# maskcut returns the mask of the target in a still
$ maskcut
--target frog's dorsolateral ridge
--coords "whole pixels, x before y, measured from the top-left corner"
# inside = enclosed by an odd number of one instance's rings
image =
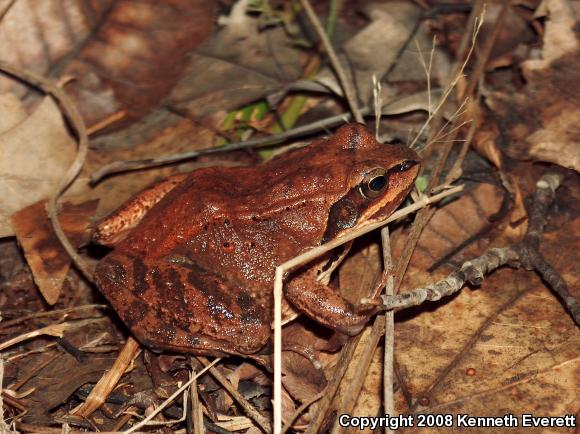
[[[98,287],[137,338],[152,349],[209,354],[252,354],[264,347],[269,337],[273,303],[272,292],[275,266],[305,251],[335,238],[369,220],[388,216],[400,205],[412,187],[419,170],[417,154],[408,148],[378,143],[372,134],[361,124],[346,124],[333,136],[286,153],[255,167],[205,167],[186,175],[178,175],[144,191],[98,225],[94,240],[107,244],[117,241],[113,250],[98,264],[95,276]],[[325,326],[351,334],[359,332],[373,312],[361,313],[318,277],[323,268],[327,269],[333,255],[327,254],[293,273],[287,280],[285,291],[286,302]]]

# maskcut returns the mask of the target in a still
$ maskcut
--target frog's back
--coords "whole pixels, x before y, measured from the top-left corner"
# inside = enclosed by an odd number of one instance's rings
[[[96,273],[98,286],[139,340],[153,348],[197,352],[253,353],[264,346],[270,334],[273,277],[275,265],[295,255],[319,240],[322,231],[316,222],[325,218],[324,203],[314,203],[315,198],[295,189],[306,172],[303,167],[289,176],[273,181],[268,177],[256,187],[256,168],[209,168],[193,172],[151,209],[138,226],[99,265]],[[276,163],[268,168],[274,175],[283,169]]]
[[[296,150],[290,154],[255,167],[213,167],[200,169],[193,172],[150,210],[139,225],[116,249],[132,255],[147,256],[163,256],[171,253],[179,246],[197,249],[204,258],[220,258],[223,252],[245,256],[260,255],[263,259],[259,264],[271,266],[276,261],[288,259],[303,250],[319,243],[324,229],[319,223],[326,220],[332,190],[340,188],[337,184],[336,168],[324,160],[310,161],[311,153],[305,148]],[[228,261],[224,259],[223,266],[227,266]],[[346,167],[340,170],[348,171]]]

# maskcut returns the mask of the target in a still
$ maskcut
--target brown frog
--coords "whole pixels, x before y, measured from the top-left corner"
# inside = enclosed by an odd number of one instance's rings
[[[419,169],[417,153],[407,148],[379,143],[362,124],[346,124],[332,137],[316,141],[308,146],[293,150],[255,167],[215,167],[199,169],[189,174],[175,176],[143,192],[98,225],[93,238],[102,244],[115,244],[114,249],[98,264],[95,274],[97,285],[136,337],[151,349],[211,354],[252,354],[264,347],[270,337],[273,299],[272,292],[275,266],[307,250],[341,236],[345,232],[369,221],[388,216],[400,205],[412,187]],[[330,253],[287,276],[285,287],[285,301],[325,326],[349,334],[357,334],[373,313],[373,309],[361,311],[344,299],[321,278],[321,272],[330,269],[336,256]]]

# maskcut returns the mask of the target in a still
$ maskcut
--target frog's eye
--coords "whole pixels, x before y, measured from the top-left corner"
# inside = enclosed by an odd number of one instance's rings
[[[383,192],[384,192],[388,185],[388,175],[386,170],[382,168],[376,168],[367,173],[364,178],[360,186],[360,191],[363,197],[368,199],[372,199],[377,197]]]

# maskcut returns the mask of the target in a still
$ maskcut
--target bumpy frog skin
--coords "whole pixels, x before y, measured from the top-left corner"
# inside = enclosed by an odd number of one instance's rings
[[[378,143],[370,132],[361,124],[349,124],[340,128],[334,136],[316,141],[309,146],[291,151],[255,167],[216,167],[199,169],[189,174],[170,178],[129,201],[121,209],[98,225],[94,237],[95,241],[107,244],[118,240],[113,250],[98,264],[95,275],[97,285],[135,336],[151,349],[206,354],[252,354],[264,347],[270,336],[273,300],[272,293],[275,266],[369,221],[387,216],[397,208],[411,189],[419,169],[417,154],[408,148]],[[316,277],[332,256],[327,254],[290,275],[285,286],[285,301],[325,326],[350,334],[358,333],[373,312],[362,313]],[[121,241],[114,235],[120,232],[126,235]]]

